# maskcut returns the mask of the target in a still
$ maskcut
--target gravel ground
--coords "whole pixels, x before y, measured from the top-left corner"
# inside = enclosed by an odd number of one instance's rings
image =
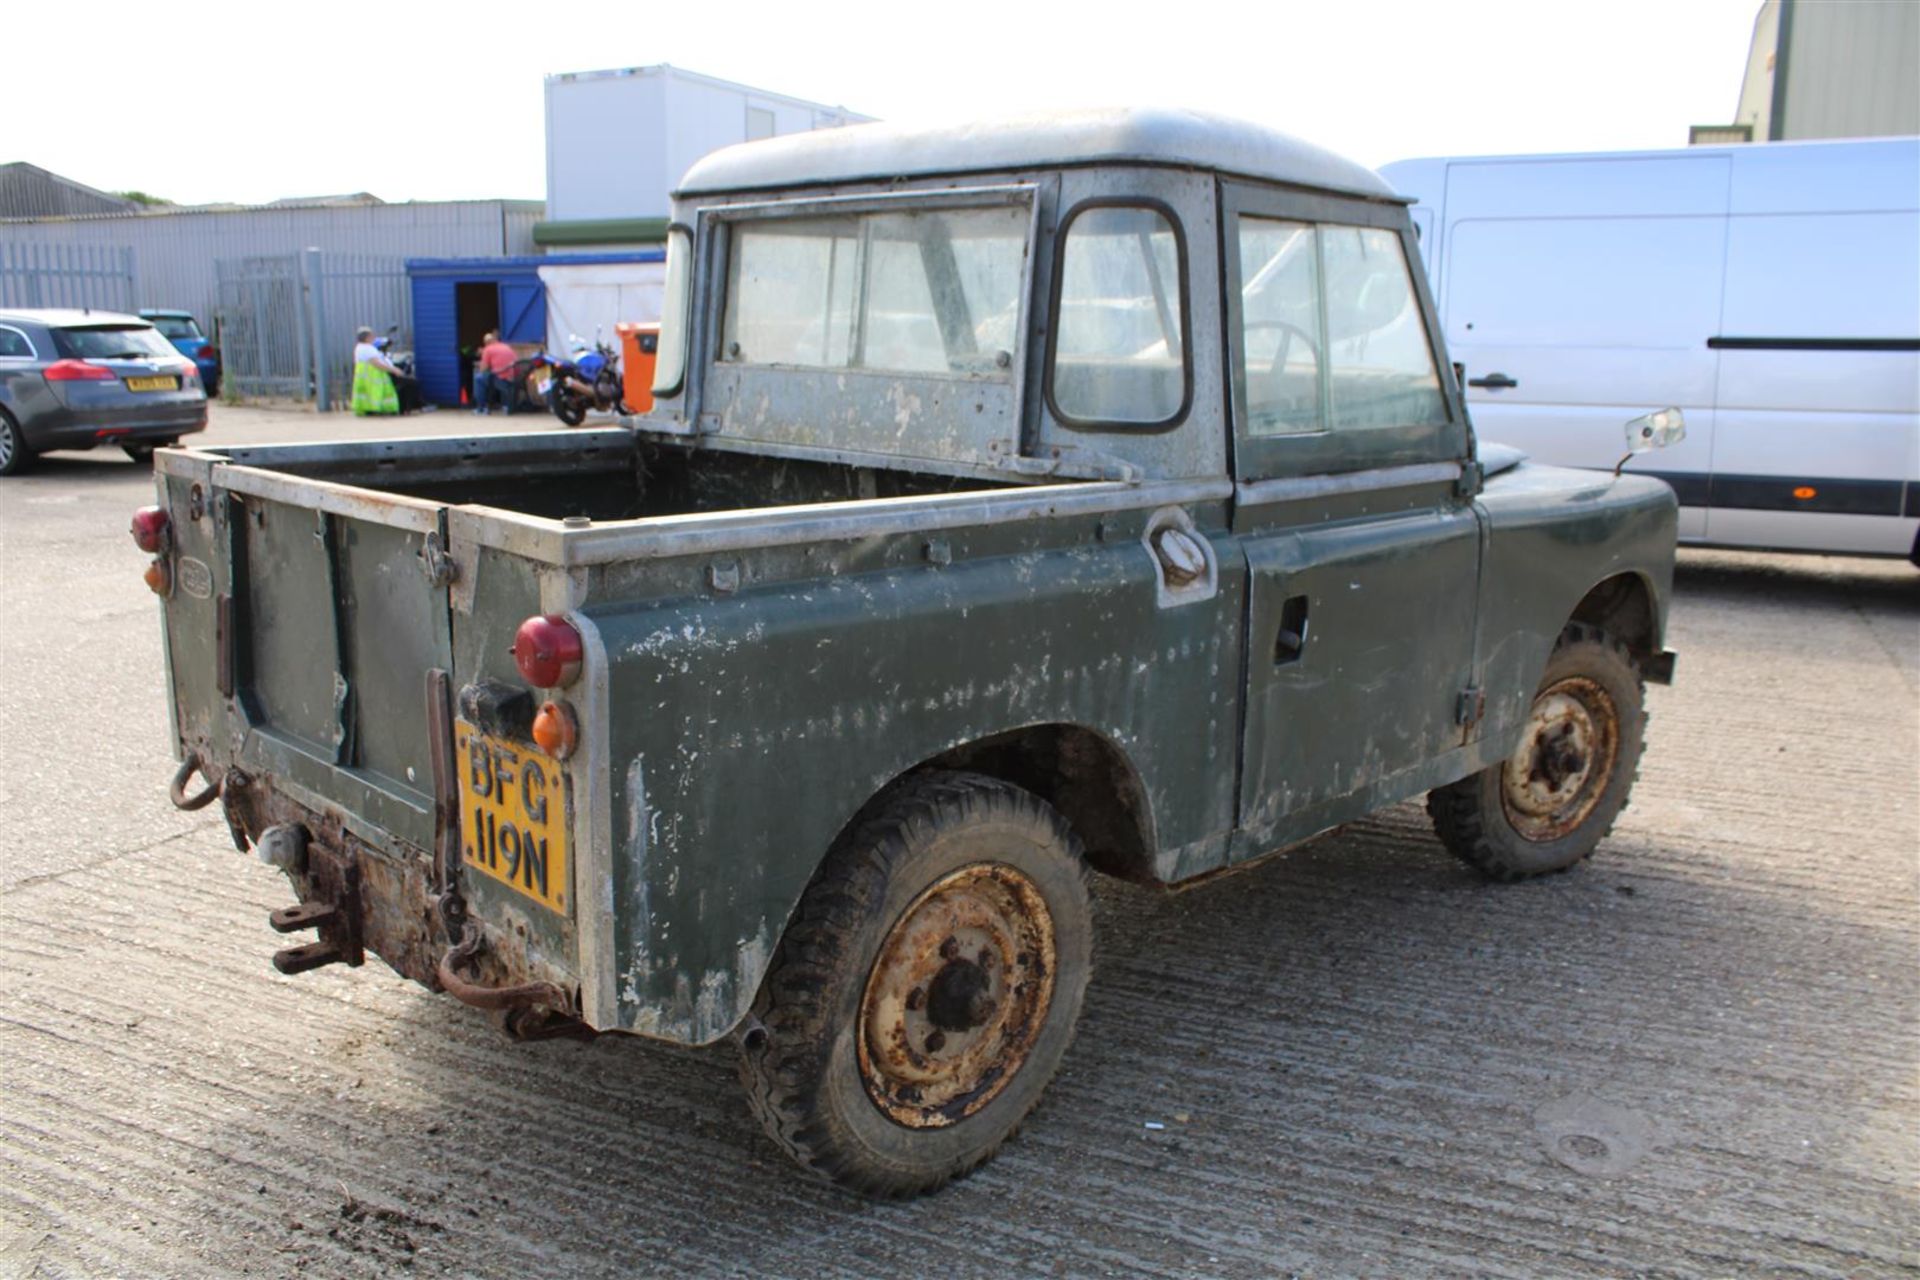
[[[1594,861],[1568,875],[1508,889],[1486,886],[1447,859],[1413,805],[1388,811],[1242,873],[1175,895],[1110,884],[1098,894],[1099,962],[1078,1042],[1029,1128],[978,1176],[919,1203],[872,1205],[802,1179],[760,1134],[736,1088],[729,1056],[619,1040],[513,1046],[475,1014],[371,966],[284,979],[270,970],[266,911],[291,900],[280,878],[233,850],[217,817],[171,810],[158,626],[125,519],[151,492],[145,472],[103,453],[52,459],[0,495],[0,986],[0,1276],[137,1275],[1205,1275],[1883,1275],[1920,1273],[1920,573],[1904,563],[1684,552],[1672,616],[1680,683],[1650,692],[1651,740],[1634,804]],[[339,418],[218,408],[211,440],[392,433]],[[505,424],[442,413],[405,425],[453,433]]]

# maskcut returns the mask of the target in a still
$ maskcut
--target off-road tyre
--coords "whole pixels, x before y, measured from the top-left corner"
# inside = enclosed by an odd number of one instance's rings
[[[0,476],[13,476],[21,473],[32,465],[34,453],[27,445],[24,434],[6,409],[0,409]]]
[[[1091,913],[1081,845],[1057,811],[1031,793],[999,780],[971,773],[935,772],[914,777],[872,803],[832,850],[804,895],[771,963],[745,1028],[738,1035],[741,1077],[753,1110],[772,1139],[808,1171],[866,1195],[895,1199],[928,1192],[975,1169],[992,1156],[1034,1108],[1072,1039],[1091,969]],[[1007,967],[1000,999],[1009,1013],[986,1031],[1016,1026],[1024,1038],[1011,1073],[988,1071],[978,1088],[949,1102],[944,1117],[903,1105],[880,1070],[869,1027],[887,1022],[876,1010],[937,1009],[923,994],[970,963],[964,951],[979,935],[955,928],[938,950],[943,970],[892,1007],[871,1003],[873,991],[900,974],[901,940],[929,936],[916,929],[949,886],[974,878],[995,889],[1001,876],[1038,894],[1051,927],[1050,999],[1024,1018],[1041,980],[1034,968]],[[1023,945],[1015,960],[1031,966],[1030,949]],[[997,1053],[1009,1040],[982,1040]],[[981,946],[984,968],[994,947]],[[1016,971],[1034,980],[1014,983]],[[915,1084],[906,1096],[920,1102]]]
[[[1596,704],[1585,712],[1594,723],[1610,717],[1613,727],[1604,778],[1595,778],[1591,791],[1577,795],[1564,824],[1528,811],[1512,797],[1525,786],[1510,779],[1510,771],[1524,772],[1540,760],[1543,749],[1532,718],[1515,756],[1428,794],[1428,809],[1436,834],[1451,853],[1492,880],[1505,883],[1565,871],[1591,855],[1627,803],[1642,753],[1647,716],[1641,675],[1627,647],[1600,628],[1574,622],[1562,632],[1548,660],[1532,709],[1537,714],[1551,694]]]

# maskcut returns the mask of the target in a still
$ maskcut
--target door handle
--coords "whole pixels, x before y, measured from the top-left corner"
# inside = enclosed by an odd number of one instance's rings
[[[1468,387],[1492,389],[1508,389],[1518,387],[1518,382],[1503,373],[1496,372],[1482,377],[1468,380]]]
[[[1287,598],[1283,604],[1275,641],[1274,662],[1277,667],[1297,661],[1302,655],[1307,638],[1308,626],[1307,611],[1308,599],[1304,594]]]

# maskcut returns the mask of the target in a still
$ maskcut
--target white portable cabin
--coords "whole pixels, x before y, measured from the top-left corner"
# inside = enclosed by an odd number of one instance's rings
[[[1517,445],[1545,462],[1610,469],[1624,452],[1623,421],[1666,404],[1685,409],[1687,441],[1628,466],[1667,477],[1681,499],[1681,539],[1719,545],[1912,557],[1920,524],[1920,138],[1695,147],[1678,151],[1406,160],[1380,172],[1409,197],[1451,356],[1466,365],[1471,410],[1480,438]]]

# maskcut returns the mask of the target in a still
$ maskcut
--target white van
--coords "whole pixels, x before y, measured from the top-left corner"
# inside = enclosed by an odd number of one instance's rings
[[[1417,203],[1413,212],[1449,349],[1466,367],[1473,417],[1481,439],[1517,445],[1544,462],[1611,469],[1623,453],[1621,420],[1666,404],[1685,409],[1688,439],[1640,469],[1664,476],[1679,494],[1683,541],[1743,547],[1920,557],[1920,138],[1695,147],[1680,151],[1408,160],[1386,165],[1381,174]]]

